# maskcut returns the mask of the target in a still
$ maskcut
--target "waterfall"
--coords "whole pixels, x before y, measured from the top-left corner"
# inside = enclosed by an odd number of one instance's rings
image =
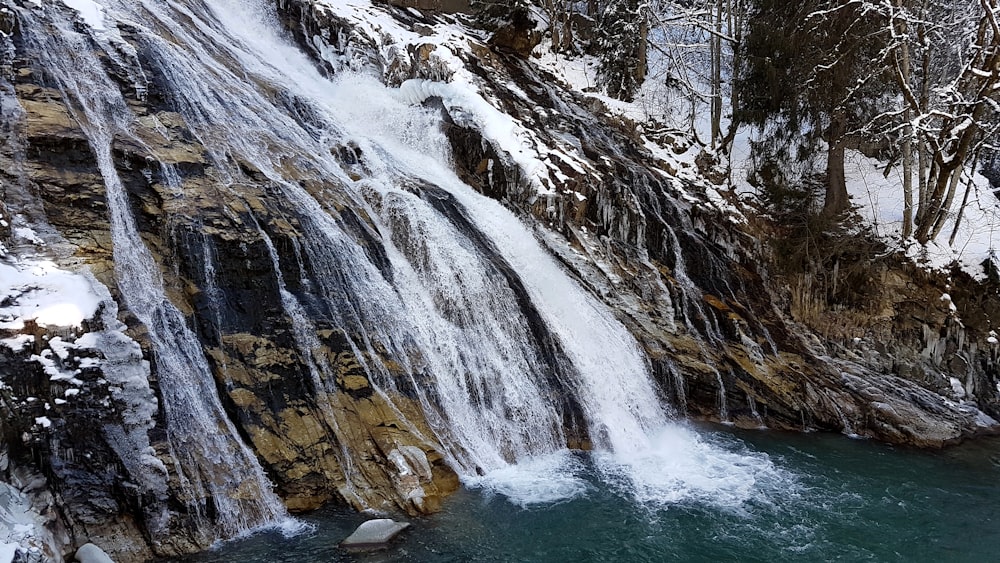
[[[713,368],[712,370],[715,374],[718,386],[719,418],[724,424],[731,424],[729,417],[726,388],[721,374],[718,370]]]
[[[758,410],[757,406],[756,401],[752,395],[748,394],[746,395],[748,407],[750,411],[751,415],[757,423],[759,429],[766,429],[767,427],[762,418]]]
[[[299,295],[292,294],[281,275],[281,259],[265,230],[257,226],[277,273],[282,304],[317,391],[324,389],[330,368],[310,352],[318,347],[311,315],[340,329],[376,391],[386,397],[414,394],[449,462],[469,485],[494,486],[525,503],[580,494],[582,489],[573,457],[567,454],[567,421],[577,420],[594,448],[593,458],[601,475],[641,502],[673,502],[690,498],[721,504],[742,502],[771,462],[724,451],[670,420],[650,376],[650,366],[634,338],[604,305],[567,274],[538,241],[531,227],[502,205],[475,192],[451,171],[448,143],[440,129],[440,112],[411,102],[369,76],[343,72],[331,81],[280,34],[271,6],[227,0],[206,5],[198,1],[102,0],[103,28],[91,38],[109,50],[126,52],[112,22],[127,21],[146,68],[133,73],[138,84],[150,75],[205,149],[219,183],[235,193],[249,183],[248,166],[265,178],[271,191],[296,213],[298,238],[293,242],[303,283]],[[82,37],[48,5],[44,12],[60,29],[55,35],[27,16],[26,32],[76,108],[106,182],[118,282],[128,306],[150,330],[177,471],[194,501],[213,499],[219,534],[227,537],[285,517],[261,469],[222,410],[199,343],[165,293],[157,265],[140,238],[111,155],[112,139],[130,134],[135,117]],[[345,471],[351,472],[350,451],[340,450]],[[678,247],[677,277],[687,281]],[[684,308],[705,317],[694,300]]]
[[[45,68],[56,78],[69,107],[84,130],[105,183],[118,285],[127,306],[145,326],[155,353],[155,364],[167,422],[167,433],[176,476],[183,483],[189,510],[195,514],[195,533],[200,543],[207,544],[217,537],[233,537],[285,520],[288,516],[253,453],[246,447],[220,404],[210,368],[199,343],[180,312],[167,300],[158,265],[139,236],[124,187],[116,171],[111,152],[115,135],[130,135],[129,125],[134,119],[117,87],[109,79],[84,38],[53,8],[45,10],[53,29],[48,29],[28,11],[22,13],[25,39],[44,57]]]

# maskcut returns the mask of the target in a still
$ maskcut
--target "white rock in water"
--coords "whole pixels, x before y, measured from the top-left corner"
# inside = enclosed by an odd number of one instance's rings
[[[373,519],[363,523],[347,538],[341,542],[340,546],[346,548],[374,548],[383,546],[402,531],[411,526],[407,522],[396,522],[390,519]]]
[[[80,563],[114,563],[114,561],[99,547],[91,543],[87,543],[82,546],[76,551],[75,558]]]

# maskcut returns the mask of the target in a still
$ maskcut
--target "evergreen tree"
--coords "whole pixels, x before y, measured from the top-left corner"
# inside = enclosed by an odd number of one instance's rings
[[[610,96],[630,102],[646,76],[646,43],[648,31],[647,12],[649,3],[645,0],[608,0],[602,13],[597,32],[597,44],[599,61],[598,80]]]
[[[869,18],[864,3],[853,0],[808,0],[791,4],[783,0],[753,0],[745,46],[743,70],[737,81],[741,105],[738,118],[743,122],[756,125],[771,132],[770,146],[784,148],[784,153],[775,156],[789,158],[813,153],[821,142],[826,145],[826,154],[824,214],[833,217],[849,208],[844,167],[845,150],[873,141],[864,137],[865,126],[886,102],[886,69],[879,59],[887,40],[885,29],[876,18]]]

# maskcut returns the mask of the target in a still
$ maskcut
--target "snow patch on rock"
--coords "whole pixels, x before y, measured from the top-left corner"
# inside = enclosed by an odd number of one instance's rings
[[[81,328],[83,321],[94,316],[101,301],[91,288],[91,282],[83,275],[58,268],[53,262],[45,260],[11,263],[0,263],[0,330],[23,330],[27,321],[34,321],[38,326],[46,328]]]

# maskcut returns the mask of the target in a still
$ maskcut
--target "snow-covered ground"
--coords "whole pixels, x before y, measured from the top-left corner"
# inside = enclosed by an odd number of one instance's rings
[[[743,210],[731,204],[731,200],[756,196],[756,190],[746,182],[751,166],[750,142],[754,133],[748,126],[737,130],[729,155],[730,177],[728,186],[713,186],[697,170],[694,160],[702,150],[710,150],[698,143],[710,138],[709,110],[706,96],[694,105],[665,83],[664,77],[670,75],[672,63],[662,51],[649,49],[649,75],[631,103],[604,96],[597,87],[597,59],[591,56],[568,57],[551,52],[546,40],[535,49],[533,61],[560,79],[573,90],[599,100],[614,114],[642,125],[658,124],[686,131],[690,138],[687,147],[666,147],[646,137],[644,147],[673,170],[670,175],[704,187],[708,201],[703,203],[715,206],[737,220],[743,217]],[[849,153],[846,163],[848,190],[858,214],[891,248],[901,250],[917,264],[938,271],[945,271],[955,264],[976,279],[984,279],[986,274],[982,264],[987,260],[997,261],[995,249],[1000,237],[1000,205],[987,180],[978,173],[974,175],[972,190],[955,229],[967,179],[956,196],[941,235],[926,245],[901,240],[903,201],[901,171],[899,165],[883,176],[884,163],[855,151]],[[684,78],[688,85],[707,93],[710,89],[703,76],[689,76]],[[722,131],[729,127],[728,116],[723,116]],[[682,197],[691,198],[678,185]]]
[[[977,279],[983,279],[986,273],[981,263],[988,259],[995,259],[995,249],[1000,239],[1000,208],[987,180],[980,174],[975,174],[967,203],[958,222],[958,214],[968,180],[964,180],[953,202],[944,227],[937,238],[923,247],[914,241],[902,242],[903,201],[901,172],[898,167],[891,170],[887,176],[883,174],[884,164],[855,152],[848,154],[846,168],[849,191],[860,215],[874,228],[876,234],[890,243],[890,247],[904,250],[916,263],[942,272],[954,264]],[[953,244],[948,243],[955,233]]]

